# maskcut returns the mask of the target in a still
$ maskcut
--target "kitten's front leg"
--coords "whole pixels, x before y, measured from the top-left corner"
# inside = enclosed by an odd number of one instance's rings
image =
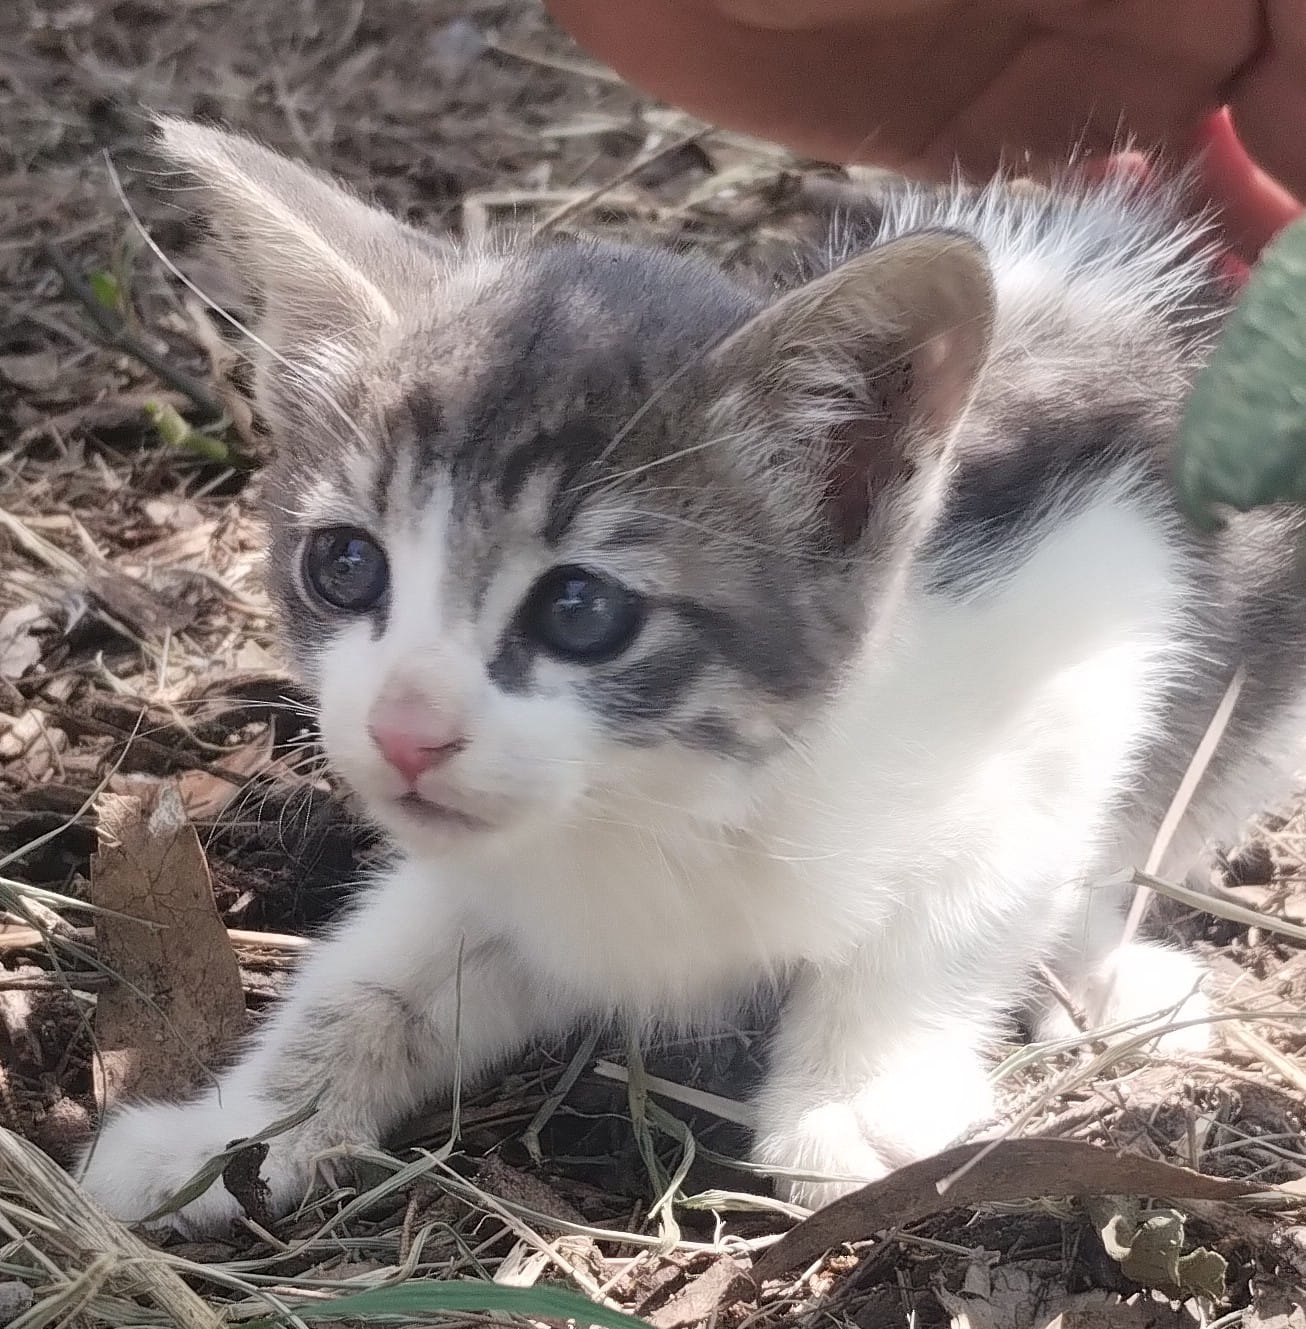
[[[967,1002],[963,993],[943,987],[930,991],[930,965],[920,965],[913,976],[876,971],[859,961],[802,974],[789,995],[773,1051],[770,1075],[758,1099],[754,1162],[777,1169],[776,1192],[798,1204],[817,1208],[901,1165],[941,1150],[992,1113],[994,1102],[983,1054],[995,1031],[996,1019],[985,1016],[982,1002]],[[809,1178],[785,1178],[780,1170],[817,1175]]]
[[[384,1133],[433,1095],[451,1087],[459,1049],[463,1074],[474,1077],[537,1033],[557,1025],[519,962],[500,939],[467,928],[445,905],[428,872],[406,862],[381,881],[350,920],[310,955],[285,1004],[261,1031],[248,1053],[200,1097],[186,1103],[131,1106],[110,1114],[87,1161],[82,1184],[114,1214],[129,1221],[140,1220],[168,1199],[210,1158],[236,1140],[254,1135],[319,1096],[316,1111],[307,1120],[270,1140],[261,1171],[272,1211],[282,1213],[303,1199],[313,1179],[316,1154],[341,1143],[377,1143]],[[213,1230],[238,1214],[241,1207],[220,1181],[168,1221],[190,1232]]]

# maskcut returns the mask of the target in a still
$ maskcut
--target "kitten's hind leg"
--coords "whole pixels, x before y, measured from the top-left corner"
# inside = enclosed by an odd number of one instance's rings
[[[1203,1022],[1210,1008],[1201,988],[1205,970],[1197,956],[1151,941],[1123,940],[1129,892],[1117,887],[1087,888],[1075,918],[1053,960],[1051,968],[1090,1030],[1151,1018],[1175,1025],[1159,1039],[1157,1046],[1165,1052],[1200,1052],[1210,1047],[1210,1025]],[[1074,1036],[1079,1032],[1075,1017],[1061,999],[1045,993],[1032,1012],[1035,1036],[1041,1041]]]
[[[566,1023],[566,1013],[547,1004],[515,955],[498,938],[463,931],[461,920],[441,908],[439,887],[421,868],[405,863],[375,887],[361,909],[329,940],[315,947],[285,1002],[248,1051],[211,1089],[189,1103],[135,1105],[110,1114],[86,1162],[82,1184],[115,1215],[129,1221],[142,1219],[175,1193],[204,1163],[234,1141],[256,1134],[316,1099],[315,1113],[269,1142],[260,1170],[270,1211],[282,1213],[307,1195],[319,1153],[336,1145],[373,1144],[430,1097],[449,1090],[458,1072],[474,1078],[529,1039]],[[185,1231],[210,1231],[239,1214],[240,1206],[219,1180],[168,1221]]]

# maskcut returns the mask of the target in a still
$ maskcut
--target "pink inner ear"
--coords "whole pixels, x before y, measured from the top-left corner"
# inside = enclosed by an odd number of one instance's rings
[[[940,430],[949,428],[964,407],[971,388],[970,376],[966,373],[959,373],[953,359],[956,353],[956,343],[960,335],[956,330],[938,334],[922,344],[913,357],[914,370],[922,387],[918,404],[927,427]]]
[[[864,415],[834,427],[824,443],[827,452],[825,493],[831,522],[841,543],[849,545],[857,541],[865,529],[876,496],[891,485],[910,478],[915,468],[905,446],[904,430],[910,428],[915,365],[902,363],[882,375],[874,384],[875,394]]]

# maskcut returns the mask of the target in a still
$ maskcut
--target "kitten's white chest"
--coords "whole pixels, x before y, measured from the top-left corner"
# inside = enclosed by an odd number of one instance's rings
[[[689,830],[677,834],[630,827],[596,825],[579,834],[574,827],[549,837],[510,878],[487,882],[476,906],[487,920],[511,934],[520,952],[547,978],[586,1003],[671,1020],[694,1019],[716,1003],[780,976],[794,963],[828,954],[840,944],[831,934],[828,873],[810,870],[801,852],[789,859],[753,838],[730,841]]]

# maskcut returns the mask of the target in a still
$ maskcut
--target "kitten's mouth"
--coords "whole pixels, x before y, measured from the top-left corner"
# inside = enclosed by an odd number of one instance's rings
[[[408,815],[430,826],[453,827],[475,830],[487,829],[490,823],[472,815],[428,799],[413,790],[398,798],[397,803]]]

